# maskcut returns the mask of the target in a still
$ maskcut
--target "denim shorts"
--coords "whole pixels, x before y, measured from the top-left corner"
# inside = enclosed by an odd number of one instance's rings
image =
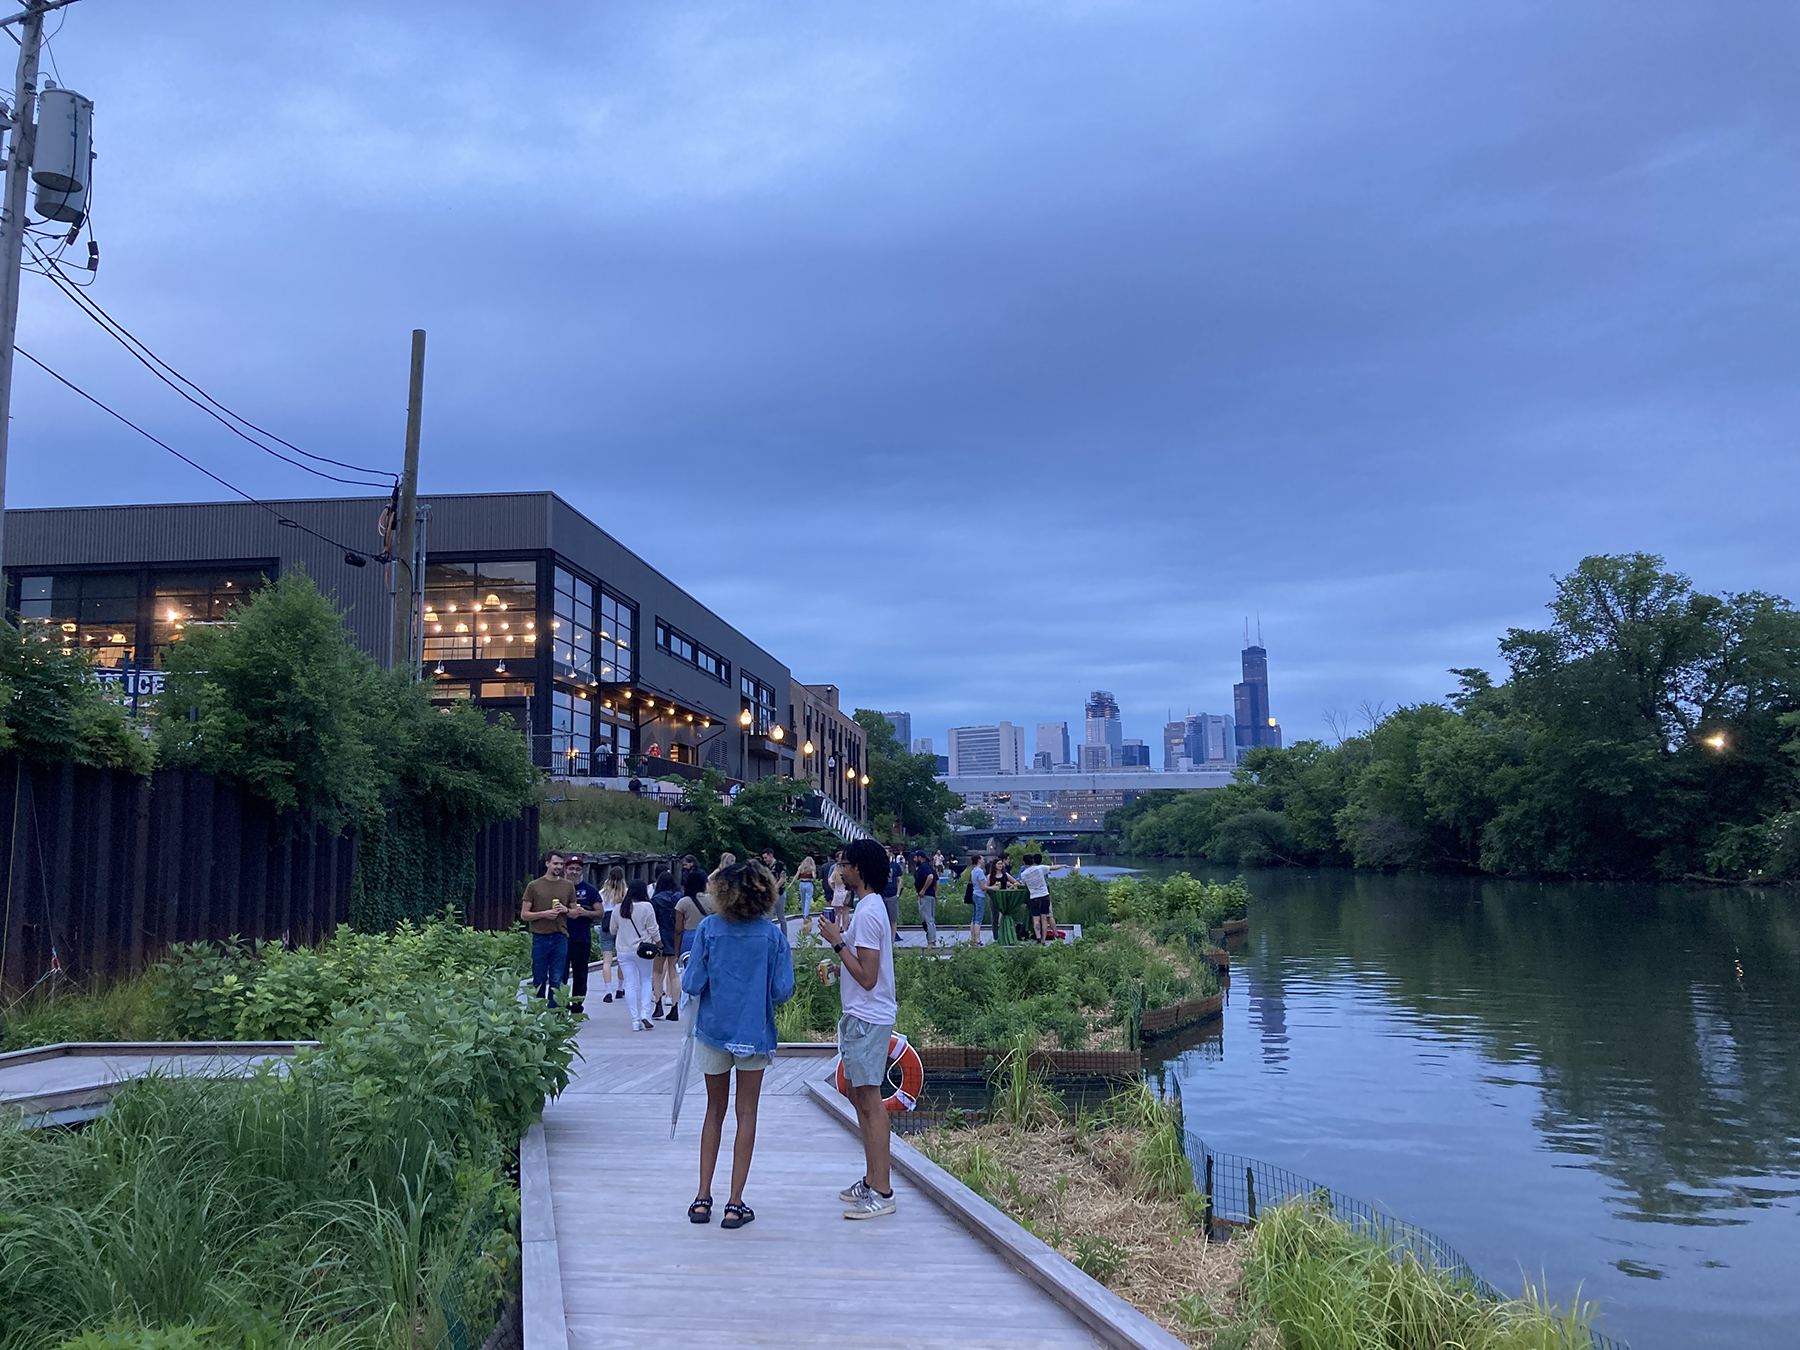
[[[978,927],[984,923],[986,910],[986,892],[977,892],[972,896],[973,914],[973,923]]]
[[[617,947],[615,934],[609,931],[600,931],[598,935],[598,948],[601,952],[616,953]]]
[[[882,1087],[886,1080],[888,1047],[894,1029],[893,1024],[873,1025],[849,1015],[843,1015],[838,1026],[839,1049],[847,1079],[852,1087]]]
[[[773,1059],[769,1055],[756,1054],[737,1056],[728,1051],[714,1046],[695,1037],[694,1052],[695,1061],[703,1075],[714,1076],[731,1072],[734,1068],[740,1072],[753,1072],[765,1070],[771,1065]]]

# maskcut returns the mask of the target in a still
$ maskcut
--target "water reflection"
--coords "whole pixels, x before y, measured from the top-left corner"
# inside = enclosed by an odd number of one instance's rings
[[[1681,1344],[1792,1345],[1800,1232],[1800,902],[1790,895],[1670,888],[1552,885],[1473,879],[1278,872],[1253,875],[1253,931],[1237,966],[1221,1044],[1210,1056],[1182,1055],[1176,1072],[1208,1139],[1388,1203],[1397,1213],[1441,1232],[1503,1286],[1508,1272],[1544,1271],[1563,1292],[1580,1282],[1609,1305],[1609,1326],[1642,1350]]]

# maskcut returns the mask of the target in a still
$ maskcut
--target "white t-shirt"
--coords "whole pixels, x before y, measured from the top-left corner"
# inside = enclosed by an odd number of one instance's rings
[[[893,962],[892,933],[886,908],[880,895],[872,892],[858,903],[842,940],[851,948],[866,948],[879,951],[879,974],[874,988],[866,988],[846,970],[839,975],[843,1012],[872,1025],[890,1025],[897,1020],[897,1003]]]
[[[1052,868],[1041,864],[1024,868],[1020,874],[1020,878],[1026,885],[1029,897],[1041,899],[1049,896],[1047,880]]]

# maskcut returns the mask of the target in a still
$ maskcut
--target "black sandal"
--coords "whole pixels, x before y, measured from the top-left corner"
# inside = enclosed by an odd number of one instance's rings
[[[691,1223],[700,1224],[710,1224],[713,1201],[711,1197],[697,1197],[690,1206],[688,1212],[688,1216]]]
[[[728,1204],[724,1208],[724,1217],[721,1223],[721,1229],[734,1229],[739,1228],[753,1221],[755,1217],[753,1210],[747,1205]]]

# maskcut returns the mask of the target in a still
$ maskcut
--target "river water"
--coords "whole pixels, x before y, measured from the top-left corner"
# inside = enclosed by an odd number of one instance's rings
[[[1639,1350],[1800,1346],[1800,894],[1781,892],[1535,883],[1342,872],[1252,871],[1251,935],[1236,951],[1223,1024],[1184,1045],[1165,1065],[1180,1080],[1188,1125],[1215,1149],[1252,1156],[1373,1202],[1446,1238],[1494,1285],[1516,1292],[1527,1275],[1563,1300],[1577,1292],[1600,1303],[1603,1329]],[[1091,859],[1083,869],[1103,876],[1122,860]],[[1142,868],[1158,876],[1181,868],[1159,860]]]

